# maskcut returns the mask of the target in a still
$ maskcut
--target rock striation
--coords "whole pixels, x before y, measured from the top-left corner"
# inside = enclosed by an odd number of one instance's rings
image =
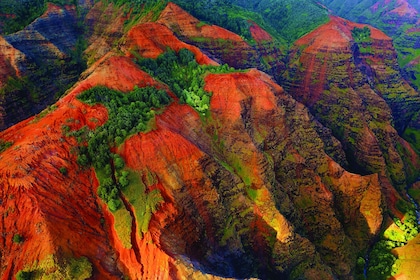
[[[13,279],[19,271],[33,269],[52,258],[60,264],[84,257],[91,269],[84,270],[91,279],[286,279],[354,279],[358,257],[373,244],[391,215],[402,217],[397,205],[403,189],[420,168],[419,152],[399,135],[405,130],[416,127],[420,118],[415,114],[417,93],[400,77],[391,38],[369,26],[369,39],[359,41],[352,31],[366,27],[337,17],[296,42],[291,51],[287,70],[281,78],[285,81],[284,90],[270,75],[255,68],[238,71],[206,72],[203,77],[203,89],[211,94],[208,111],[204,115],[178,100],[170,87],[144,71],[134,62],[141,57],[155,59],[169,49],[177,52],[185,48],[191,51],[201,68],[226,62],[239,68],[252,67],[266,58],[262,68],[275,76],[285,65],[277,59],[283,53],[269,34],[251,21],[250,30],[256,44],[251,45],[239,36],[219,27],[203,24],[172,3],[166,7],[156,21],[147,16],[125,31],[124,23],[126,15],[123,8],[90,2],[86,22],[90,41],[86,52],[90,65],[67,94],[41,114],[23,121],[1,132],[0,173],[0,279]],[[84,127],[88,133],[105,124],[111,116],[102,104],[88,105],[76,97],[97,85],[127,93],[137,88],[152,87],[166,91],[171,104],[155,111],[146,131],[130,134],[123,143],[112,147],[112,152],[122,158],[129,178],[129,185],[116,191],[121,203],[120,208],[112,210],[99,196],[98,191],[105,172],[78,164],[78,151],[85,143],[72,133]],[[9,55],[1,60],[9,74],[19,76],[19,63],[34,52],[18,52],[8,42],[0,42]],[[72,43],[60,35],[50,40],[57,42],[35,51],[38,55],[64,55]],[[51,5],[41,21],[72,13],[71,6],[66,10]],[[35,40],[42,33],[28,28],[15,37],[30,35]],[[70,273],[63,267],[33,273]],[[227,45],[238,53],[221,53]],[[409,255],[410,251],[397,250],[399,254]],[[110,160],[111,174],[116,161]]]
[[[299,101],[303,102],[320,122],[331,129],[334,135],[342,142],[350,166],[356,167],[355,171],[362,172],[380,173],[384,171],[394,184],[402,188],[406,185],[406,179],[416,172],[415,169],[406,170],[403,162],[405,158],[412,158],[414,166],[418,166],[418,158],[412,150],[400,148],[410,146],[398,135],[405,130],[407,125],[413,117],[413,113],[419,106],[419,95],[402,78],[398,70],[395,51],[390,38],[376,29],[369,27],[370,37],[366,42],[358,42],[353,38],[352,31],[356,28],[362,29],[364,25],[359,25],[337,17],[331,17],[330,22],[298,40],[292,50],[289,62],[290,66],[285,75],[287,90]]]

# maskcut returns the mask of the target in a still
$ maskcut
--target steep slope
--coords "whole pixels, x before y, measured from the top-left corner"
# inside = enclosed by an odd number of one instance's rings
[[[372,25],[381,30],[394,39],[395,47],[398,53],[398,61],[405,77],[415,88],[419,88],[420,67],[415,62],[419,55],[417,50],[420,44],[420,39],[419,34],[416,30],[420,19],[419,11],[419,5],[418,1],[397,0],[398,1],[368,1],[364,0],[354,1],[345,1],[325,0],[320,2],[325,4],[332,12],[338,15],[357,22],[366,23]]]
[[[401,197],[394,189],[394,186],[403,194],[408,185],[418,179],[420,163],[416,137],[409,139],[411,145],[399,135],[406,137],[406,131],[416,132],[417,127],[420,96],[400,75],[392,40],[383,33],[374,28],[358,24],[336,17],[331,17],[330,22],[298,40],[292,49],[288,69],[285,76],[287,89],[296,99],[304,103],[321,123],[331,129],[333,133],[342,143],[350,169],[362,174],[378,173],[383,195],[390,215],[395,221],[406,220],[407,224],[399,228],[388,218],[384,228],[386,230],[381,240],[372,250],[367,277],[386,277],[398,271],[398,265],[405,260],[398,260],[393,267],[395,257],[385,243],[392,244],[391,248],[405,244],[409,238],[399,236],[411,231],[417,233],[417,222],[409,226],[415,218],[414,211],[411,207],[405,207]],[[405,243],[398,243],[401,239]]]
[[[289,80],[287,88],[296,99],[309,106],[312,112],[323,124],[332,129],[333,133],[344,145],[348,161],[353,168],[359,166],[359,172],[371,172],[376,173],[386,170],[393,183],[401,188],[405,188],[407,175],[412,180],[416,175],[416,168],[406,170],[406,159],[411,159],[414,152],[404,140],[398,136],[397,130],[402,134],[420,106],[420,96],[400,77],[391,39],[381,32],[373,28],[364,29],[369,35],[365,42],[353,37],[355,30],[363,30],[363,26],[332,16],[330,22],[297,41],[290,57],[289,68],[285,78]],[[418,166],[418,156],[411,164]],[[394,122],[397,132],[393,127]]]
[[[6,84],[9,77],[14,77],[19,76],[20,70],[19,64],[25,59],[24,54],[19,51],[12,46],[2,37],[0,37],[0,51],[2,55],[0,58],[0,87],[2,87]]]
[[[248,43],[238,35],[218,26],[206,24],[193,17],[175,4],[169,3],[159,16],[158,22],[163,23],[174,32],[181,39],[198,47],[217,61],[221,63],[226,63],[235,68],[244,69],[254,67],[266,72],[278,78],[281,72],[285,69],[284,63],[282,61],[284,51],[280,43],[276,41],[265,31],[255,23],[250,23],[250,29],[251,35],[255,42],[253,46]]]
[[[118,212],[110,212],[96,194],[101,174],[76,165],[76,139],[64,131],[74,131],[86,125],[93,129],[107,122],[107,111],[102,105],[87,106],[75,97],[96,84],[127,92],[135,87],[154,86],[167,89],[138,68],[128,57],[145,56],[155,58],[169,47],[178,51],[182,48],[189,48],[202,64],[215,64],[198,49],[178,40],[169,29],[159,23],[144,23],[133,27],[127,35],[126,45],[122,47],[128,58],[109,53],[92,65],[78,84],[43,117],[26,121],[1,133],[0,138],[14,144],[1,154],[1,200],[3,233],[1,251],[3,280],[23,269],[30,270],[36,260],[41,263],[51,255],[62,262],[70,258],[87,257],[93,268],[94,279],[116,279],[124,275],[134,279],[151,277],[172,278],[208,278],[213,276],[241,278],[259,277],[263,278],[302,277],[309,279],[332,279],[334,275],[345,278],[353,273],[357,253],[368,246],[379,231],[382,219],[381,182],[378,175],[363,176],[349,173],[332,160],[324,151],[325,144],[317,134],[323,128],[309,114],[303,105],[295,101],[264,73],[254,70],[240,73],[208,74],[205,78],[205,90],[213,92],[207,117],[202,117],[188,105],[181,105],[176,100],[155,117],[150,131],[135,134],[115,150],[125,161],[131,183],[120,194],[124,204],[120,210],[128,215],[128,246],[118,225],[124,222]],[[144,226],[145,213],[139,207],[148,203],[146,199],[158,191],[163,199],[156,211],[148,212],[150,222]],[[324,130],[325,137],[334,143],[336,154],[344,156],[337,140]],[[23,242],[12,242],[16,233],[23,237]],[[31,253],[19,258],[23,251]]]
[[[9,57],[9,61],[20,75],[9,75],[7,80],[2,81],[1,91],[3,92],[0,104],[5,113],[1,117],[0,131],[43,110],[49,105],[53,104],[64,91],[73,83],[84,68],[84,63],[81,57],[81,38],[82,33],[77,26],[76,6],[59,7],[50,3],[44,14],[22,30],[4,37],[6,42],[21,54],[18,58],[18,63],[14,62],[17,58]]]
[[[411,209],[401,196],[408,183],[414,181],[420,167],[416,134],[420,125],[419,96],[401,77],[391,39],[376,29],[334,17],[326,24],[298,40],[292,48],[288,68],[284,76],[286,92],[267,74],[256,69],[238,70],[217,64],[223,61],[240,68],[259,66],[277,76],[284,65],[275,58],[281,53],[273,37],[253,21],[247,26],[256,45],[219,26],[203,24],[172,3],[164,9],[161,2],[151,10],[132,11],[123,6],[85,1],[93,5],[85,20],[90,45],[86,52],[90,65],[66,96],[37,116],[26,120],[0,133],[0,206],[2,234],[0,238],[0,270],[1,280],[21,276],[80,279],[219,279],[223,278],[300,279],[352,279],[363,274],[362,258],[383,233],[395,236],[408,228],[411,237],[418,232]],[[35,52],[39,55],[64,56],[72,46],[72,37],[61,36],[40,40],[48,43],[46,48],[28,48],[22,59]],[[60,14],[72,14],[72,9],[50,5],[41,25]],[[416,239],[392,252],[408,260],[415,247]],[[21,55],[3,59],[8,73],[18,76],[17,66]],[[13,37],[39,34],[30,27]],[[104,147],[108,156],[104,165],[98,164]],[[157,89],[167,102],[161,102],[150,87]],[[222,52],[222,45],[230,46],[231,53]],[[400,138],[403,133],[413,145]],[[378,258],[371,257],[370,269]],[[261,7],[273,3],[261,0]],[[394,264],[386,262],[388,271]],[[8,52],[15,51],[5,43]],[[402,267],[413,267],[408,261]]]

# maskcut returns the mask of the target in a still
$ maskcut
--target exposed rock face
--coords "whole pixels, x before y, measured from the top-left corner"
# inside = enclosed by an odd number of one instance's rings
[[[25,55],[11,45],[2,37],[0,37],[0,53],[2,54],[0,58],[0,87],[4,86],[4,85],[9,77],[14,77],[19,76],[20,72],[21,64],[25,59]]]
[[[250,25],[251,34],[255,40],[255,45],[251,45],[238,35],[220,27],[213,25],[204,24],[183,10],[175,4],[169,3],[160,16],[158,21],[164,24],[183,40],[200,48],[204,53],[208,53],[211,58],[221,63],[226,63],[235,68],[244,69],[255,67],[272,75],[277,78],[285,68],[284,62],[282,60],[284,53],[283,47],[271,37],[268,33],[263,30],[255,23],[251,22]]]
[[[122,10],[116,10],[113,4],[105,5],[103,2],[99,1],[90,9],[85,18],[84,21],[88,30],[89,45],[85,52],[88,57],[88,65],[100,59],[112,49],[114,42],[121,38],[123,36],[123,32],[125,16]]]
[[[393,121],[397,129],[404,131],[406,125],[413,118],[413,114],[419,106],[419,95],[404,81],[399,73],[396,58],[391,39],[376,29],[370,28],[371,37],[368,42],[357,43],[353,40],[351,31],[355,28],[363,28],[363,25],[358,25],[340,18],[332,17],[330,22],[298,40],[292,51],[289,62],[290,68],[286,74],[286,78],[289,82],[287,88],[294,97],[308,106],[313,114],[326,126],[332,129],[334,135],[343,143],[350,166],[361,166],[359,171],[364,170],[374,173],[386,171],[394,184],[401,187],[405,186],[406,175],[402,158],[412,158],[413,151],[409,149],[399,149],[407,145],[392,126]],[[414,165],[418,165],[419,158],[414,154]],[[407,170],[410,177],[415,170]]]
[[[20,69],[23,65],[22,64],[25,59],[25,55],[18,50],[14,48],[2,37],[0,37],[0,54],[1,52],[0,61],[0,88],[4,87],[8,80],[13,77],[14,78],[20,76]],[[6,122],[7,116],[7,112],[4,105],[2,106],[0,105],[0,128],[3,128],[7,126]],[[0,104],[4,103],[5,96],[1,94],[0,99]]]
[[[164,53],[167,47],[177,51],[183,48],[189,49],[196,57],[197,62],[201,64],[206,64],[217,65],[217,63],[212,60],[201,52],[198,48],[185,43],[179,40],[170,29],[163,25],[158,23],[149,23],[140,24],[134,27],[128,32],[127,39],[127,46],[122,48],[126,49],[127,55],[132,56],[131,51],[134,51],[143,57],[156,59],[160,54]]]

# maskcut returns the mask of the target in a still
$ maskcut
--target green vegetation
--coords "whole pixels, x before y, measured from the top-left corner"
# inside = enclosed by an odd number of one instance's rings
[[[232,1],[226,0],[218,0],[214,1],[198,0],[194,1],[182,0],[175,0],[173,1],[195,17],[203,21],[220,26],[240,35],[251,44],[254,42],[250,30],[250,20],[255,22],[267,31],[279,42],[283,45],[290,44],[300,37],[316,28],[329,20],[327,11],[315,3],[302,1],[285,0],[280,4],[274,0],[253,1],[237,0]],[[143,15],[151,15],[153,21],[156,19],[161,11],[169,1],[167,0],[154,0],[150,1],[140,0],[107,0],[104,2],[111,2],[118,6],[125,6],[124,9],[128,14],[130,11],[130,18],[126,23],[127,27],[131,26],[139,20]]]
[[[68,171],[66,167],[60,167],[59,170],[61,174],[66,175],[68,174]]]
[[[412,128],[408,128],[404,131],[403,136],[404,138],[411,143],[418,153],[420,153],[420,131],[416,129]]]
[[[358,43],[365,42],[369,42],[371,41],[371,37],[370,39],[371,32],[370,29],[366,26],[362,28],[358,28],[356,27],[350,32],[352,32],[352,36],[355,42]]]
[[[111,3],[122,10],[127,17],[126,21],[124,23],[125,31],[127,31],[138,22],[138,21],[146,15],[151,22],[157,20],[161,12],[166,6],[169,0],[101,0],[106,6]],[[101,1],[99,0],[95,0],[95,2]]]
[[[128,174],[128,181],[129,183],[127,187],[123,189],[123,193],[133,207],[136,220],[138,227],[138,232],[140,236],[141,236],[148,231],[149,223],[151,219],[152,214],[156,212],[158,207],[163,201],[163,199],[158,189],[154,189],[148,192],[147,191],[147,187],[150,187],[155,184],[156,180],[147,180],[147,186],[142,182],[140,174],[134,172],[130,170],[125,170]],[[153,178],[152,174],[148,173],[146,177],[151,177]]]
[[[204,116],[209,108],[210,99],[211,93],[204,91],[204,76],[208,73],[227,73],[235,71],[226,65],[220,66],[199,65],[196,61],[193,53],[187,49],[182,49],[177,53],[172,50],[168,50],[157,58],[157,60],[138,57],[136,62],[147,72],[167,84],[180,99],[180,102],[188,104]]]
[[[13,145],[13,142],[2,140],[4,139],[0,139],[0,153],[4,152],[7,149]]]
[[[24,239],[23,236],[22,236],[19,234],[15,234],[12,239],[14,241],[12,242],[18,244],[23,243]]]
[[[33,0],[29,1],[3,0],[0,3],[0,20],[3,24],[3,26],[0,26],[0,34],[10,34],[15,32],[21,30],[34,20],[44,13],[47,7],[48,2],[60,5],[70,4],[77,5],[77,0]]]
[[[9,0],[2,0],[0,3],[0,18],[3,23],[3,25],[0,30],[2,34],[8,34],[13,33],[22,29],[31,22],[38,17],[45,11],[46,7],[45,5],[46,1],[44,0],[23,1]]]
[[[367,272],[367,279],[387,279],[391,276],[395,276],[398,272],[398,258],[391,253],[392,249],[403,246],[409,241],[418,235],[419,229],[415,210],[413,205],[403,200],[399,200],[396,205],[399,211],[405,213],[403,221],[396,218],[393,219],[396,226],[387,228],[384,233],[381,240],[375,244],[369,256],[369,266]]]
[[[253,1],[245,0],[236,0],[232,1],[224,0],[210,1],[200,0],[196,1],[176,0],[174,2],[199,19],[221,26],[244,37],[248,42],[252,43],[253,39],[249,30],[250,25],[249,20],[252,20],[269,32],[277,41],[290,44],[300,37],[328,21],[327,11],[311,1],[301,1],[285,0],[280,3],[274,0]]]
[[[51,279],[80,280],[89,279],[92,275],[92,265],[86,257],[82,257],[78,259],[72,258],[67,259],[59,260],[55,257],[53,255],[49,255],[47,258],[38,263],[38,261],[31,266],[19,271],[16,275],[16,280],[25,280],[32,279],[30,280]]]
[[[155,116],[155,111],[171,102],[166,92],[152,87],[142,88],[135,87],[132,91],[126,94],[104,87],[95,87],[82,93],[77,97],[82,101],[91,105],[99,103],[105,105],[108,110],[108,122],[92,131],[86,127],[76,131],[71,131],[68,125],[63,126],[63,131],[66,135],[75,137],[80,144],[79,148],[78,163],[83,166],[93,165],[99,182],[98,195],[108,206],[115,218],[114,227],[123,246],[128,249],[132,247],[131,239],[132,217],[128,209],[120,206],[124,205],[122,194],[127,197],[129,203],[133,206],[136,222],[139,226],[139,235],[148,231],[148,225],[152,215],[163,200],[158,189],[147,193],[144,185],[135,174],[125,168],[124,160],[119,155],[112,153],[111,149],[123,143],[130,135],[147,130],[150,122]]]
[[[103,125],[92,131],[85,127],[80,130],[66,133],[69,136],[74,136],[81,145],[79,149],[78,163],[82,166],[87,166],[91,164],[94,166],[100,183],[98,190],[98,194],[107,204],[110,210],[114,212],[118,210],[122,204],[119,194],[120,190],[128,185],[127,173],[123,171],[124,165],[123,159],[119,156],[111,152],[111,148],[122,144],[127,137],[136,133],[146,130],[149,121],[154,117],[155,113],[154,109],[158,109],[165,105],[169,104],[170,100],[166,92],[152,87],[142,88],[135,87],[130,93],[125,94],[121,92],[109,89],[105,87],[95,87],[82,93],[78,98],[88,104],[93,105],[99,103],[104,104],[108,110],[108,121]]]
[[[115,218],[114,227],[118,237],[122,244],[124,248],[130,249],[132,248],[131,239],[132,218],[128,210],[124,208],[121,208],[113,212],[114,218]]]
[[[31,278],[31,273],[27,271],[21,271],[23,270],[19,271],[18,272],[16,275],[16,280],[30,280]]]
[[[371,30],[366,26],[363,28],[359,28],[355,27],[352,31],[352,36],[356,44],[358,45],[360,53],[365,54],[371,54],[372,50],[371,46],[372,42],[370,35],[371,35]]]

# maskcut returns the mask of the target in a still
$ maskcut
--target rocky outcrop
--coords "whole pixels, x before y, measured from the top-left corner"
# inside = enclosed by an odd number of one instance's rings
[[[245,69],[254,67],[266,72],[278,78],[285,68],[283,60],[284,56],[284,48],[265,31],[254,22],[249,22],[251,34],[255,41],[251,45],[238,35],[223,28],[213,25],[206,24],[195,18],[183,10],[175,4],[169,3],[162,12],[158,20],[172,30],[180,39],[198,47],[205,53],[209,55],[212,59],[220,63],[226,63],[234,68]]]
[[[18,49],[33,61],[53,60],[54,59],[65,56],[74,46],[79,35],[76,29],[76,12],[74,7],[65,9],[51,4],[49,4],[47,11],[39,18],[23,30],[13,34],[5,36],[6,40],[17,49]]]
[[[122,10],[118,10],[112,3],[108,5],[104,4],[102,1],[98,1],[89,11],[85,17],[84,22],[86,27],[89,40],[89,45],[85,52],[88,58],[88,64],[90,65],[101,58],[115,47],[115,43],[124,35],[124,21],[126,20],[126,16]]]

